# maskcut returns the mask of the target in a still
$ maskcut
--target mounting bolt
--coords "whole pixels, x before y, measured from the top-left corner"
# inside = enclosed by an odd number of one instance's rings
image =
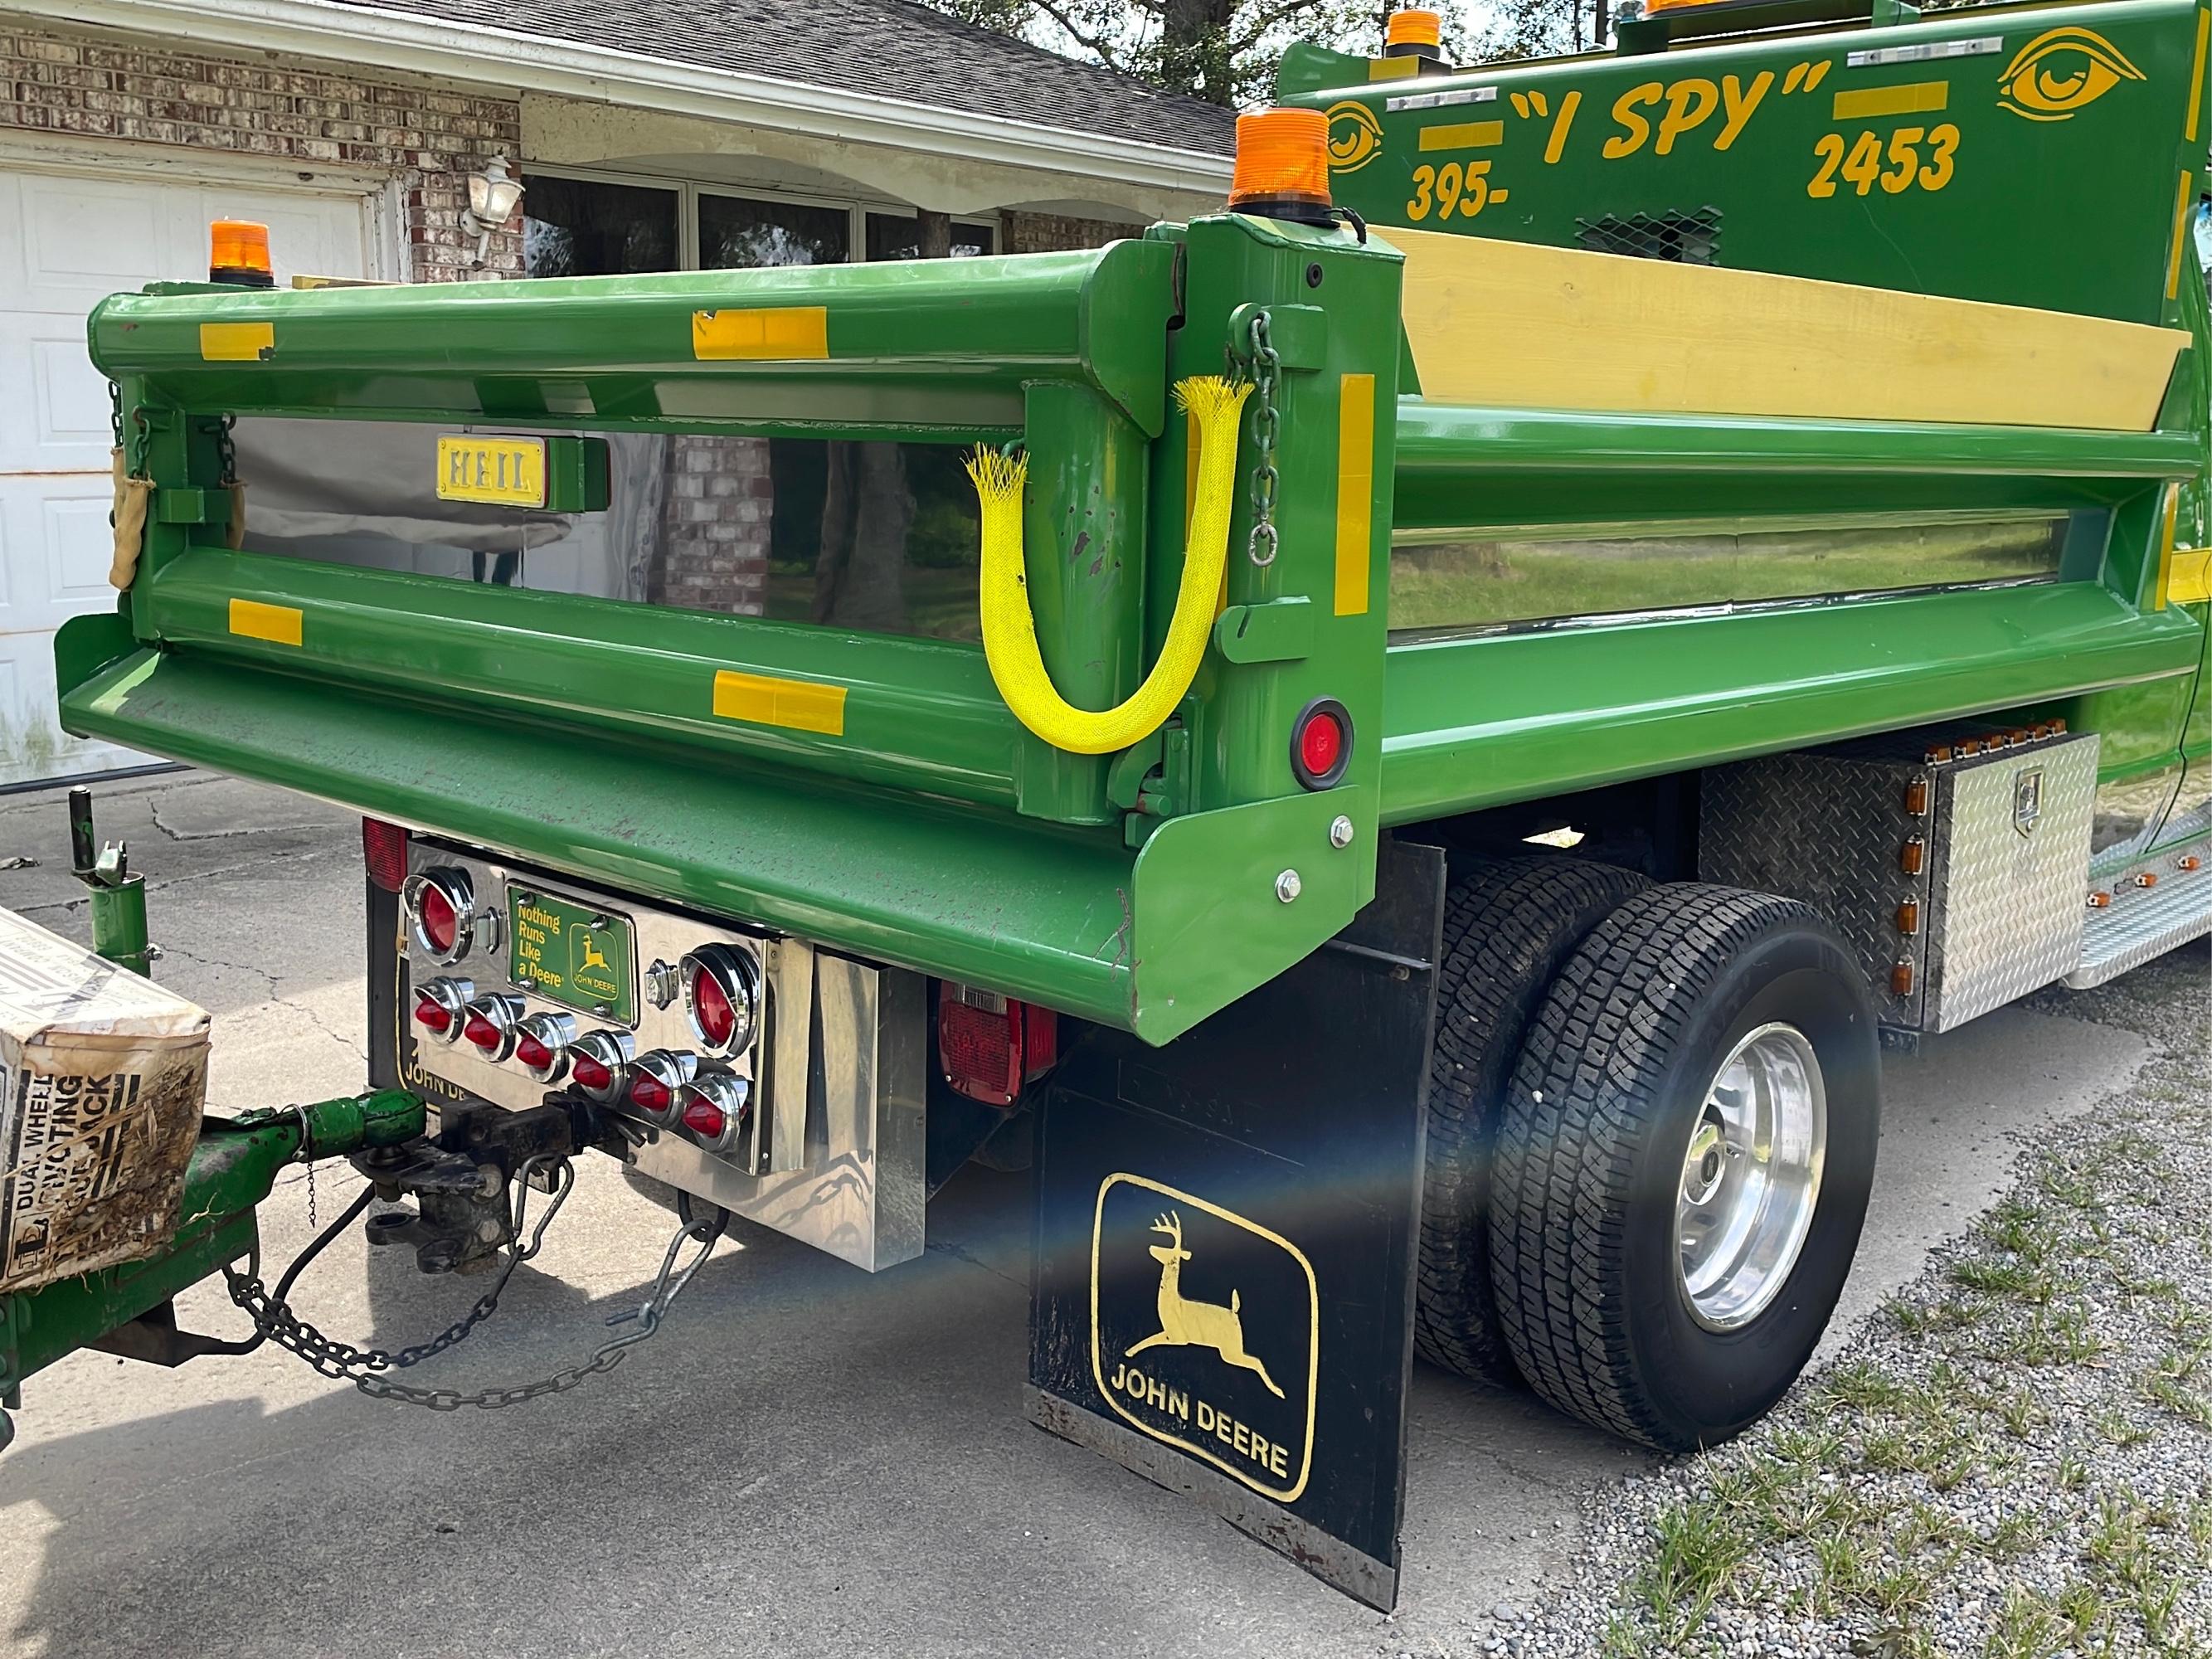
[[[665,1009],[675,1001],[680,991],[680,976],[678,968],[662,958],[657,958],[645,971],[645,981],[647,996],[656,1008]]]
[[[1328,838],[1332,847],[1340,849],[1348,847],[1353,841],[1355,835],[1354,824],[1348,816],[1339,815],[1329,823]]]
[[[1275,878],[1274,890],[1276,896],[1280,902],[1287,904],[1296,900],[1302,891],[1302,881],[1296,869],[1285,869]]]

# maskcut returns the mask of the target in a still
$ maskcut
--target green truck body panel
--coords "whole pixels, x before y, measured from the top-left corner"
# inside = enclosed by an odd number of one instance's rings
[[[1733,40],[1653,56],[1595,56],[1469,68],[1457,74],[1370,82],[1367,61],[1314,52],[1293,55],[1278,83],[1281,100],[1331,113],[1334,196],[1380,225],[1405,224],[1510,240],[1601,247],[1608,228],[1713,209],[1718,224],[1712,262],[1737,268],[2151,323],[2170,313],[2166,287],[2179,171],[2203,167],[2204,143],[2184,141],[2195,60],[2195,7],[2180,0],[2124,0],[2112,5],[1960,7],[1892,27],[1836,29]],[[1917,131],[1919,161],[1908,182],[1866,189],[1840,170],[1863,132],[1877,134],[1882,170],[1902,173],[1888,146],[1900,127]],[[1487,193],[1465,190],[1445,215],[1432,176],[1425,208],[1418,172],[1484,164]],[[2036,107],[2019,71],[2039,63],[2048,79],[2086,76],[2072,108]],[[1941,158],[1929,136],[1947,125],[1957,135]]]
[[[2164,504],[2179,485],[2183,544],[2204,538],[2206,313],[2175,196],[2200,113],[2197,11],[2174,0],[1950,13],[1917,23],[1369,82],[1365,62],[1303,51],[1285,61],[1286,96],[1330,112],[1340,142],[1337,188],[1373,233],[1224,214],[1090,252],[838,268],[264,294],[179,283],[105,301],[89,324],[94,360],[121,386],[126,452],[157,487],[142,567],[118,617],[79,619],[57,646],[69,729],[281,784],[654,899],[758,923],[1166,1040],[1310,952],[1369,900],[1383,829],[1960,715],[2058,713],[2103,734],[2108,779],[2204,766],[2212,750],[2203,607],[2159,604]],[[1033,737],[1000,701],[979,647],[326,564],[222,545],[223,417],[279,414],[575,432],[634,430],[1027,445],[1027,581],[1046,665],[1078,706],[1101,708],[1133,692],[1162,644],[1180,579],[1194,467],[1170,388],[1189,374],[1252,372],[1255,315],[1277,351],[1273,562],[1249,556],[1262,400],[1248,403],[1216,642],[1170,726],[1121,757],[1073,757]],[[1393,223],[1581,246],[1606,222],[1712,210],[1719,264],[2182,327],[2192,334],[2155,431],[2089,433],[2036,425],[2029,368],[2014,426],[1460,407],[1422,398],[1402,333]],[[1626,536],[1875,522],[2050,521],[2063,547],[2039,578],[1390,635],[1392,544],[1591,530]],[[1956,128],[1942,183],[1811,192],[1823,138],[1899,126]],[[2014,56],[2061,29],[2090,32],[2124,70],[2062,118],[2028,118],[1999,100]],[[730,717],[715,690],[724,674],[843,689],[836,728]],[[1492,182],[1480,212],[1415,216],[1422,131],[1440,125]],[[1323,697],[1344,706],[1354,738],[1344,781],[1309,793],[1292,773],[1299,713]],[[297,617],[296,635],[237,627],[240,602]]]

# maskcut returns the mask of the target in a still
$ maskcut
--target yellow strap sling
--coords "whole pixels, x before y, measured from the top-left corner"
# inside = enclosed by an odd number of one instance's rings
[[[1203,656],[1222,586],[1233,498],[1241,408],[1251,388],[1212,375],[1181,380],[1174,388],[1176,402],[1193,424],[1200,459],[1185,556],[1175,608],[1160,654],[1138,689],[1117,708],[1095,712],[1075,708],[1060,696],[1042,659],[1026,589],[1022,504],[1026,459],[981,450],[967,463],[981,502],[981,626],[989,671],[1007,707],[1028,730],[1058,749],[1079,754],[1105,754],[1128,748],[1159,728],[1188,690]]]

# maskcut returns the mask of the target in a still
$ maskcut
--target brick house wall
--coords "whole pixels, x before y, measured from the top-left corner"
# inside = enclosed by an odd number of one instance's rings
[[[459,227],[468,175],[495,154],[516,159],[521,142],[517,100],[362,76],[343,64],[297,59],[246,61],[9,23],[0,27],[0,127],[267,157],[309,167],[317,163],[387,173],[399,180],[410,277],[419,282],[520,274],[523,255],[519,228],[495,234],[481,274],[471,270],[476,240]]]
[[[1075,250],[1102,246],[1112,240],[1141,235],[1143,227],[1113,222],[1011,210],[1002,215],[1006,252],[1013,253]]]

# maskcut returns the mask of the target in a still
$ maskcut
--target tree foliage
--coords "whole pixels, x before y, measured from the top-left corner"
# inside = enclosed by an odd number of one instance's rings
[[[1229,106],[1265,102],[1276,62],[1287,43],[1301,39],[1346,52],[1370,54],[1380,47],[1389,0],[928,0],[939,8],[972,23],[1096,62],[1164,88]],[[1444,15],[1447,53],[1461,64],[1495,61],[1576,50],[1603,37],[1598,10],[1611,0],[1425,0]]]

